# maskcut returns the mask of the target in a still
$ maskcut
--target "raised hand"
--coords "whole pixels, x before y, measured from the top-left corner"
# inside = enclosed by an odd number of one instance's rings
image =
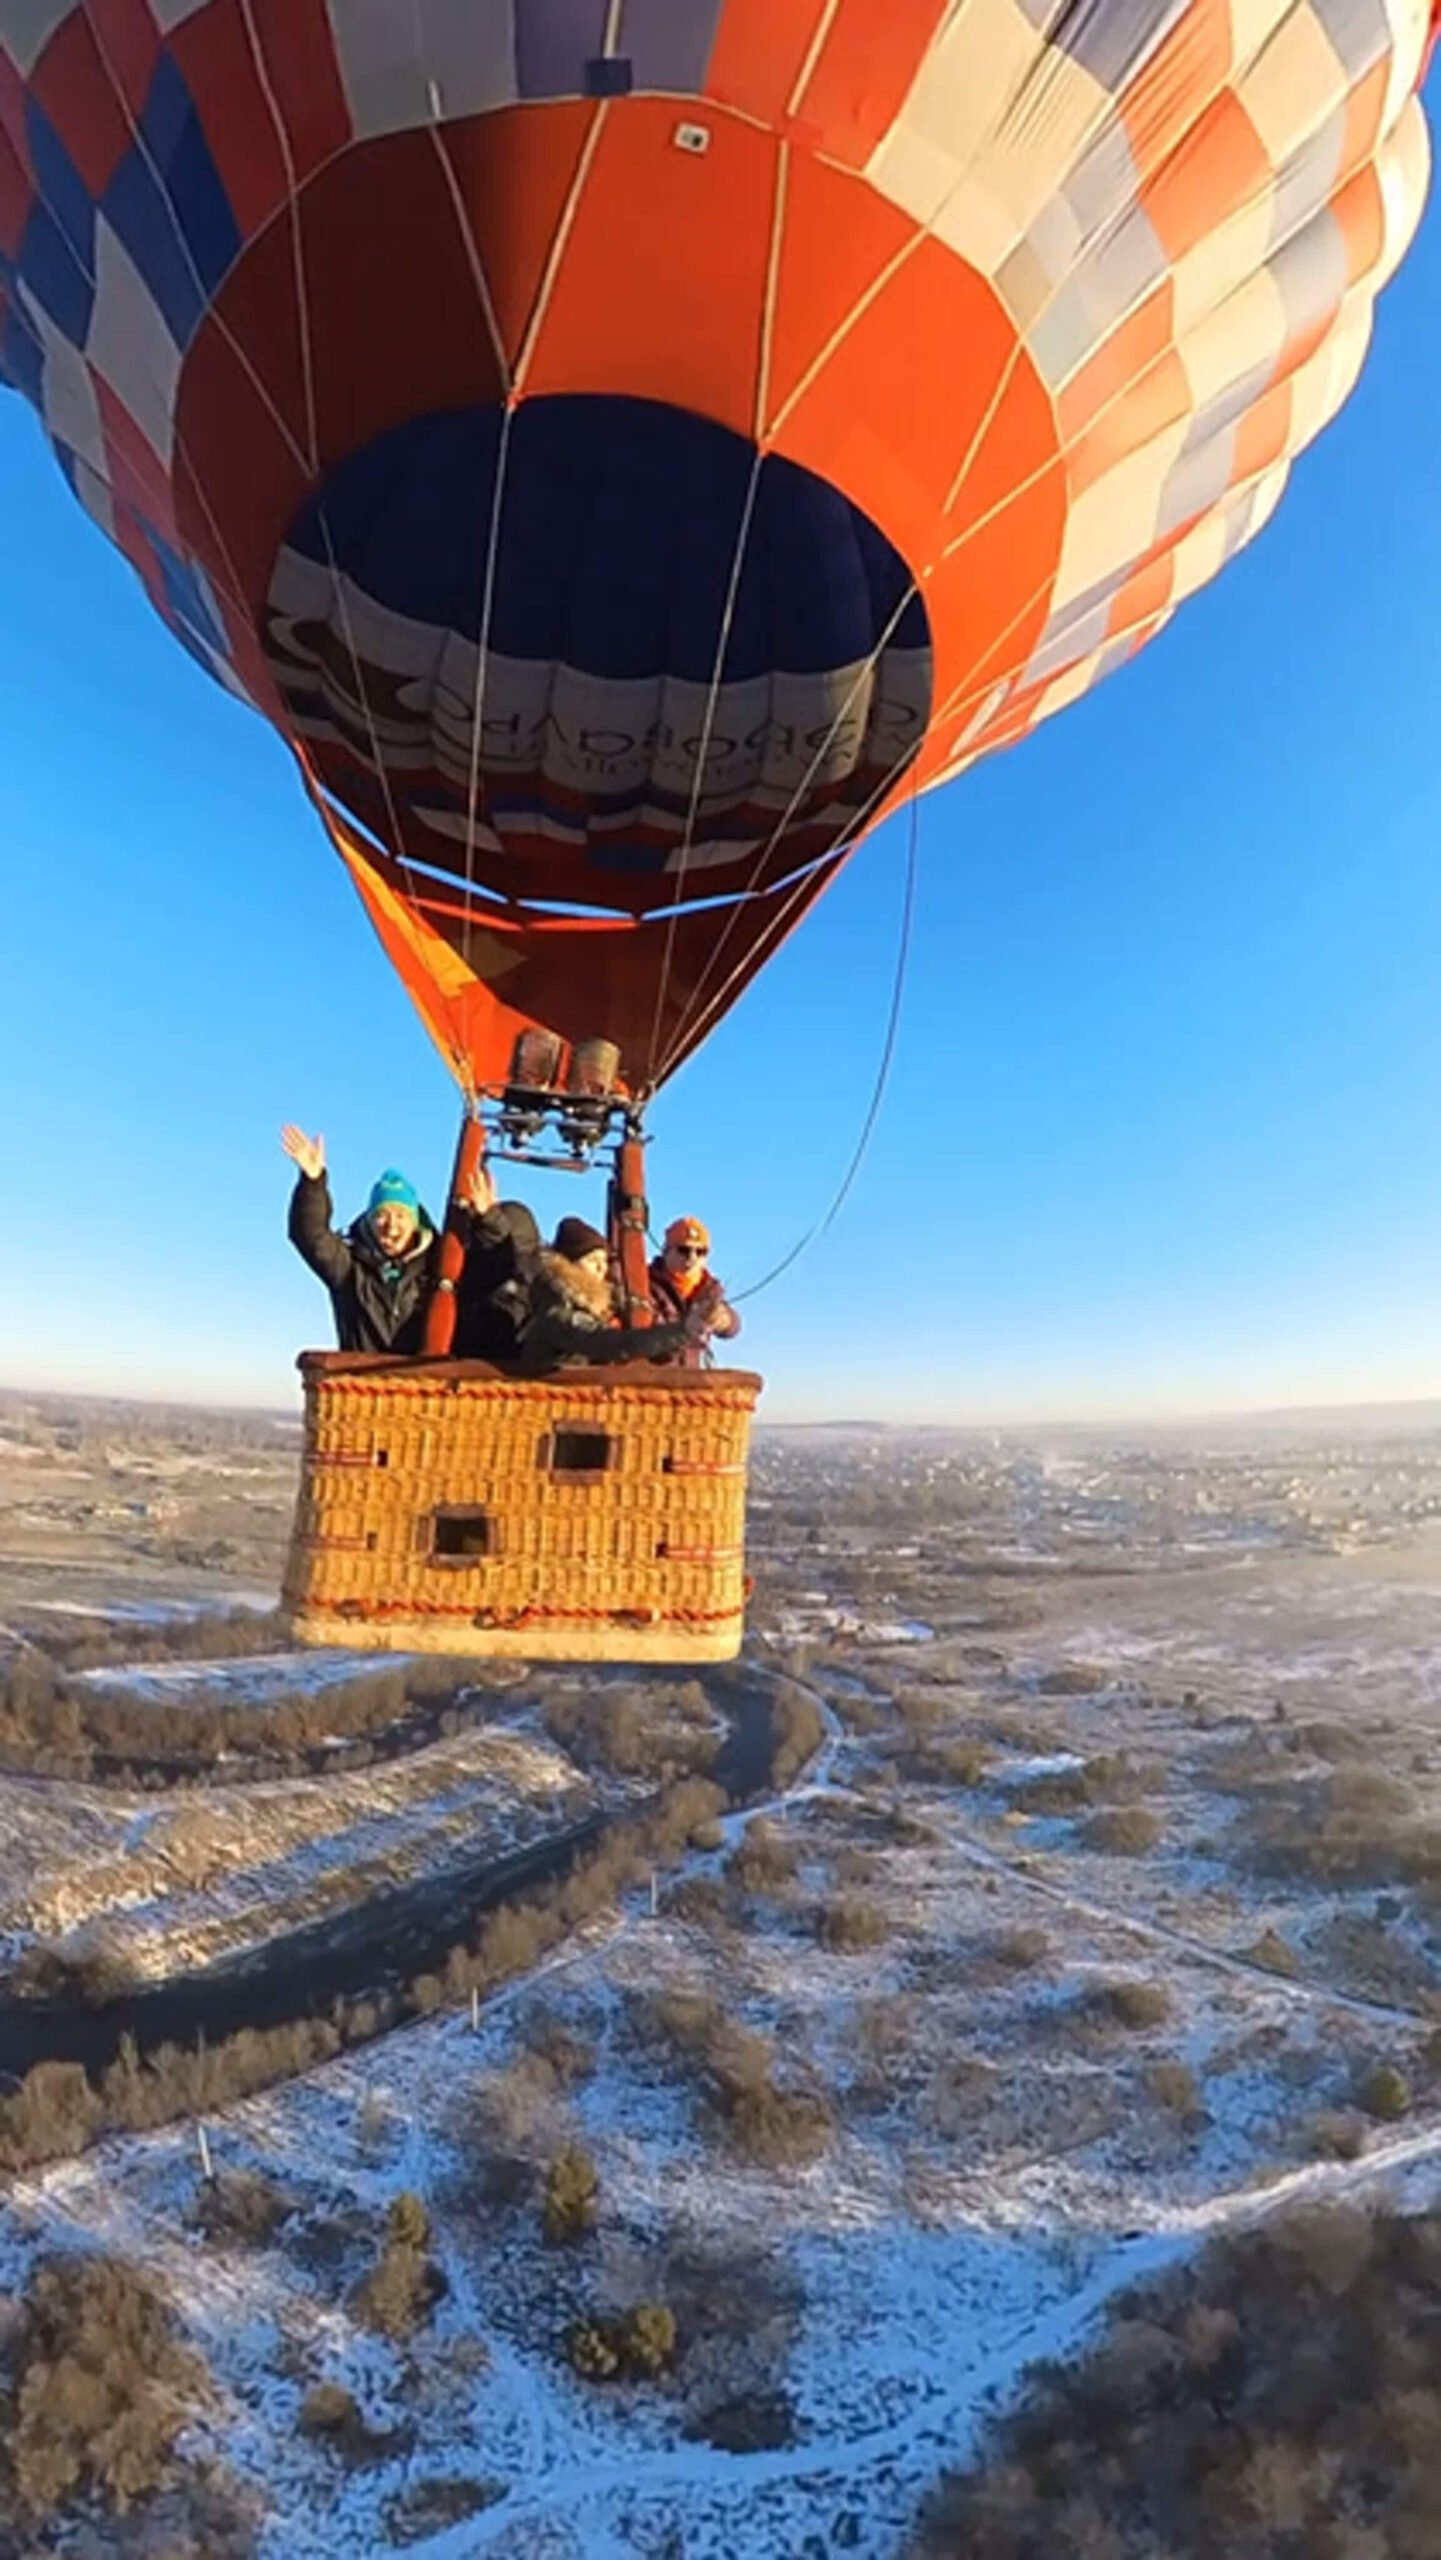
[[[464,1196],[464,1205],[479,1216],[483,1216],[496,1205],[497,1196],[495,1182],[484,1161],[478,1163],[470,1177]]]
[[[286,1124],[281,1130],[281,1142],[285,1153],[295,1164],[300,1173],[310,1179],[318,1179],[325,1173],[326,1161],[323,1136],[318,1134],[314,1139],[308,1138],[303,1131],[293,1124]]]

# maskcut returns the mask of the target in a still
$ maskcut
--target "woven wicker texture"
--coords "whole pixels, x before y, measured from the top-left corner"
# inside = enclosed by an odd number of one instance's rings
[[[517,1380],[472,1363],[411,1363],[307,1353],[302,1360],[306,1400],[305,1460],[284,1598],[301,1639],[451,1651],[716,1659],[738,1649],[744,1604],[744,1516],[749,1426],[761,1381],[748,1373],[671,1371],[641,1364],[604,1375],[578,1368],[539,1381]]]

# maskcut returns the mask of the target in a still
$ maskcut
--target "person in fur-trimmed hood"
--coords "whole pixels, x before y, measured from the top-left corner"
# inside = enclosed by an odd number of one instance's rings
[[[687,1345],[691,1337],[685,1323],[626,1329],[617,1323],[606,1238],[585,1220],[572,1216],[561,1220],[550,1248],[541,1251],[532,1291],[532,1314],[520,1341],[522,1363],[533,1372],[571,1361],[610,1364],[636,1359],[673,1360]]]

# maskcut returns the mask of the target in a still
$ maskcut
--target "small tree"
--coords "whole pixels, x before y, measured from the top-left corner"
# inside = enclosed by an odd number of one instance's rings
[[[623,2362],[638,2376],[656,2378],[669,2369],[675,2358],[677,2335],[675,2315],[667,2304],[641,2301],[623,2315],[620,2325]]]
[[[595,2230],[598,2208],[599,2180],[593,2156],[581,2146],[568,2146],[553,2158],[547,2169],[542,2206],[542,2220],[545,2239],[552,2244],[573,2243]]]
[[[431,2225],[427,2209],[421,2197],[412,2191],[400,2191],[390,2201],[386,2217],[387,2245],[422,2251],[428,2248],[431,2237]]]
[[[1362,2076],[1357,2089],[1358,2102],[1368,2115],[1377,2121],[1396,2122],[1407,2114],[1411,2104],[1411,2090],[1402,2072],[1392,2064],[1381,2062],[1371,2066]]]

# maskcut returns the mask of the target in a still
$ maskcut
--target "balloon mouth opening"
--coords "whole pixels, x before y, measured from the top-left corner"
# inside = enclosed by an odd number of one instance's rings
[[[931,715],[932,653],[926,609],[910,567],[871,519],[835,485],[709,420],[655,401],[560,394],[527,401],[509,419],[493,405],[437,412],[404,423],[335,465],[293,518],[274,564],[261,636],[288,732],[327,796],[388,855],[479,900],[628,918],[769,888],[836,858],[882,810],[918,753]]]

